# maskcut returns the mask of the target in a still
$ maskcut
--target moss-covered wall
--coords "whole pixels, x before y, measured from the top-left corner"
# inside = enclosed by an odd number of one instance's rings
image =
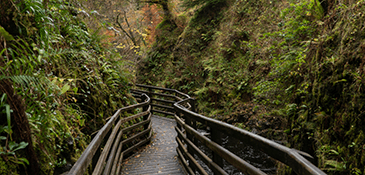
[[[186,27],[182,30],[178,28],[166,30],[162,28],[154,46],[139,68],[138,82],[175,88],[189,93],[198,99],[200,112],[212,117],[218,118],[246,129],[258,131],[262,135],[274,139],[281,139],[288,146],[305,151],[317,157],[318,166],[329,174],[365,174],[364,134],[365,100],[364,92],[365,34],[365,1],[353,1],[283,0],[279,1],[261,0],[256,1],[246,0],[228,1],[206,1],[190,8],[182,14],[187,18]]]

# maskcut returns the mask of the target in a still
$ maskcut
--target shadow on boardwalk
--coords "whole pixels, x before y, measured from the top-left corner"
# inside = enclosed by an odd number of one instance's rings
[[[178,161],[177,156],[176,150],[177,144],[175,140],[176,134],[174,127],[176,126],[176,122],[172,119],[165,118],[154,115],[152,118],[152,125],[154,133],[151,143],[145,148],[132,156],[123,162],[123,166],[122,175],[150,175],[154,174],[163,175],[185,175],[184,171]]]

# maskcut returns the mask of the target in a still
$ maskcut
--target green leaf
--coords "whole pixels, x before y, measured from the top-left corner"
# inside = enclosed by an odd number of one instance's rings
[[[29,161],[25,158],[19,158],[17,159],[27,164],[28,165],[29,165]]]
[[[3,99],[6,99],[7,95],[8,94],[4,93],[1,98],[0,103],[5,103],[5,100]],[[1,77],[0,79],[1,81]]]
[[[76,87],[74,88],[73,89],[74,93],[76,94],[78,90],[78,88]]]
[[[11,122],[10,109],[10,105],[5,105],[7,118],[8,128],[8,130],[11,130]]]
[[[326,160],[325,163],[326,166],[330,166],[335,168],[331,169],[333,168],[328,168],[328,170],[336,170],[334,171],[338,170],[336,171],[343,169],[344,169],[345,165],[344,163],[333,160]]]
[[[6,140],[6,137],[4,136],[0,136],[0,140]]]
[[[331,150],[329,151],[336,155],[340,155],[339,154],[336,150]]]
[[[3,54],[6,49],[2,49],[4,50],[0,51],[0,56]]]
[[[66,92],[70,89],[70,84],[69,86],[67,82],[63,87],[62,86],[61,93],[59,94],[64,94]]]
[[[11,143],[10,141],[8,145],[10,150],[12,150],[19,145],[20,144],[18,144],[15,142],[11,141]]]
[[[40,64],[42,57],[41,55],[38,55],[37,60]]]
[[[28,146],[28,143],[24,142],[21,142],[17,148],[13,150],[14,152],[18,150],[23,149]]]
[[[80,119],[79,123],[81,127],[85,125],[85,119]]]
[[[344,79],[340,79],[342,80],[338,80],[333,83],[334,84],[341,82],[346,82],[348,80]]]

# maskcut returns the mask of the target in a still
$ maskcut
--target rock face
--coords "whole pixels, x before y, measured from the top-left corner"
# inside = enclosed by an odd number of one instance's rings
[[[242,128],[267,138],[275,140],[281,142],[286,142],[286,135],[283,130],[285,126],[285,121],[282,117],[277,115],[273,115],[261,114],[263,109],[259,108],[255,109],[255,105],[251,104],[246,104],[236,108],[232,115],[224,116],[219,115],[214,117],[229,124],[235,125]]]

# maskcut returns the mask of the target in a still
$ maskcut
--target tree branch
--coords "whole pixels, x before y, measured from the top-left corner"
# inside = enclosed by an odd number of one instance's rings
[[[121,15],[120,12],[117,16],[116,22],[119,27],[123,32],[124,33],[132,40],[134,46],[137,46],[136,40],[135,39],[132,33],[131,34],[130,26],[126,17],[126,12],[124,12],[124,16],[125,20],[127,23],[129,29],[129,33],[125,30],[119,21],[119,16]]]

